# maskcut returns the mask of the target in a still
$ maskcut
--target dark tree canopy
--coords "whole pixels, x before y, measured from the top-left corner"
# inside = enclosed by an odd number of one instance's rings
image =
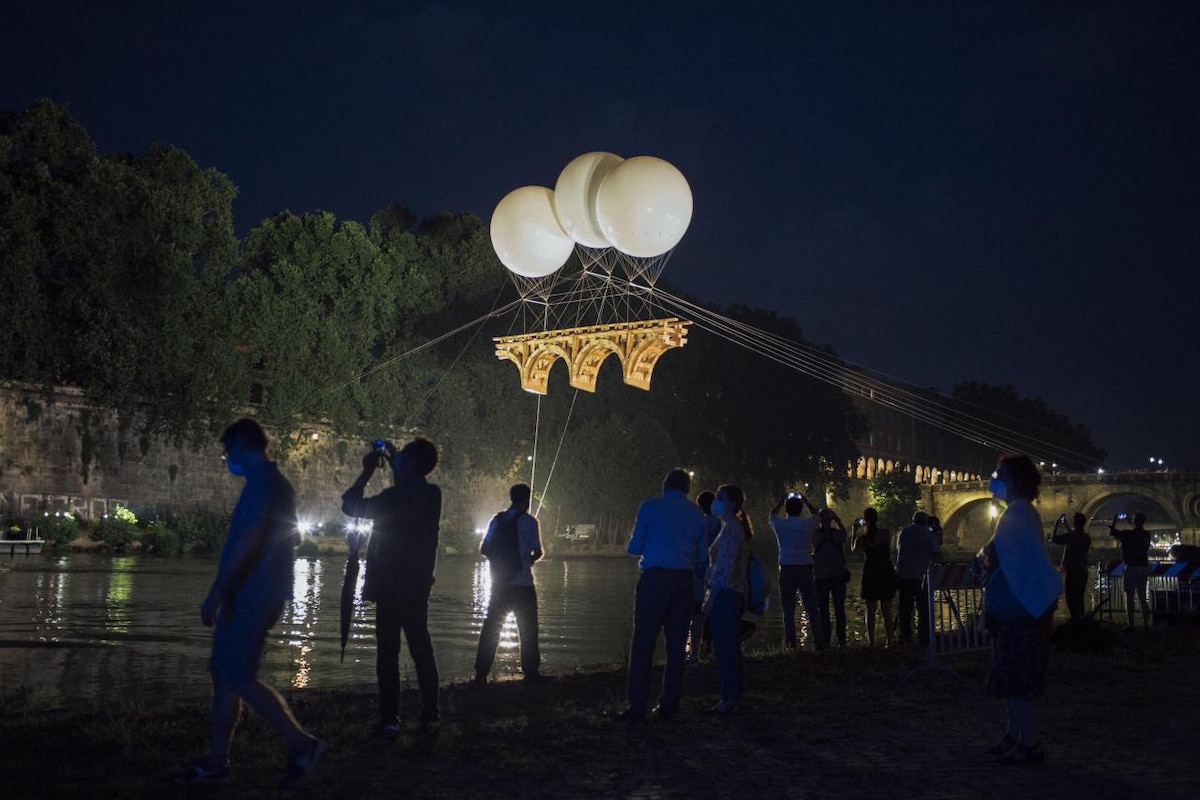
[[[687,347],[665,354],[656,367],[653,392],[624,386],[615,356],[600,369],[596,394],[574,391],[557,365],[546,398],[523,393],[513,364],[495,359],[491,337],[511,333],[512,318],[488,318],[488,312],[514,297],[482,221],[470,214],[418,217],[400,203],[389,204],[364,225],[321,211],[279,213],[255,225],[240,243],[234,235],[231,209],[236,190],[228,178],[164,144],[140,155],[102,155],[63,106],[44,100],[24,112],[0,114],[0,304],[6,318],[22,320],[0,332],[0,379],[43,385],[71,384],[152,434],[199,441],[248,408],[285,441],[313,423],[325,423],[345,438],[398,438],[420,431],[439,442],[444,468],[460,478],[527,479],[538,424],[538,499],[553,516],[547,526],[612,519],[610,538],[622,537],[639,500],[658,492],[663,474],[676,465],[696,471],[696,489],[740,482],[762,512],[785,484],[829,484],[853,459],[862,421],[841,391],[694,327]],[[757,309],[733,306],[723,313],[797,342],[803,335],[794,321]]]
[[[1046,405],[1042,398],[1021,398],[1012,385],[996,386],[981,382],[969,381],[955,386],[952,395],[954,404],[957,408],[991,423],[1008,429],[1029,440],[1045,443],[1038,452],[1029,447],[1028,455],[1052,460],[1065,470],[1076,471],[1093,471],[1105,461],[1108,453],[1093,442],[1088,426],[1072,422],[1065,416]]]

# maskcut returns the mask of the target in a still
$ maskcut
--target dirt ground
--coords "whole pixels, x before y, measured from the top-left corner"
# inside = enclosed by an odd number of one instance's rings
[[[854,647],[826,653],[769,654],[747,658],[745,701],[735,714],[717,719],[707,711],[716,699],[716,673],[711,662],[686,672],[683,706],[674,720],[627,724],[612,718],[624,705],[624,668],[579,672],[534,687],[510,680],[483,687],[453,685],[442,690],[442,729],[436,738],[418,737],[408,730],[392,745],[377,744],[367,737],[376,713],[373,692],[297,692],[287,695],[301,723],[329,742],[329,753],[309,782],[291,793],[296,797],[565,798],[1053,797],[1200,797],[1200,769],[1196,758],[1195,711],[1200,679],[1200,628],[1173,627],[1134,633],[1114,630],[1115,646],[1109,654],[1052,653],[1047,694],[1034,707],[1048,759],[1040,766],[1010,767],[982,753],[1003,731],[1002,707],[983,693],[987,653],[966,654],[940,661],[948,670],[916,669],[929,663],[917,649],[884,651]],[[271,793],[282,769],[283,745],[257,718],[249,717],[238,731],[233,750],[234,781],[224,787],[176,788],[167,776],[203,751],[209,718],[204,707],[185,706],[161,711],[118,710],[105,715],[11,715],[0,720],[0,767],[4,798],[123,798],[181,796],[261,797]],[[408,692],[404,707],[414,709],[417,699]]]

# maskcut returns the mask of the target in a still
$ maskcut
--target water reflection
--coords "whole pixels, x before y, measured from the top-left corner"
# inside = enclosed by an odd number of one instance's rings
[[[212,632],[201,624],[198,612],[216,571],[216,558],[151,558],[72,554],[35,560],[26,566],[14,566],[0,581],[0,683],[6,691],[22,686],[33,687],[42,703],[58,706],[94,707],[134,700],[204,699],[210,685],[206,668]],[[340,658],[340,597],[345,558],[301,559],[296,562],[294,592],[263,656],[263,680],[277,687],[324,688],[374,685],[374,604],[361,601],[362,571],[344,661]],[[533,570],[539,601],[539,635],[545,670],[550,673],[624,662],[631,633],[636,561],[622,558],[544,559]],[[474,658],[492,587],[487,563],[471,556],[440,558],[430,602],[430,628],[443,681],[467,680],[473,673]],[[504,627],[494,668],[499,675],[519,675],[519,638],[511,615]],[[777,594],[761,629],[748,644],[750,649],[778,647],[781,636]],[[852,639],[859,639],[861,610],[848,602]],[[404,681],[416,683],[407,654],[401,658]]]

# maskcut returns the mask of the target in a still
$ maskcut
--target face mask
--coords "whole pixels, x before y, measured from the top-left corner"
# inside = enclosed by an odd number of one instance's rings
[[[245,475],[245,468],[239,463],[232,459],[227,458],[226,461],[227,468],[232,475],[241,477]]]
[[[989,482],[988,489],[996,499],[1002,502],[1006,502],[1008,492],[1006,483],[998,478],[992,478]]]
[[[720,500],[714,500],[711,505],[712,512],[718,516],[723,515],[725,510],[726,506],[724,502]]]

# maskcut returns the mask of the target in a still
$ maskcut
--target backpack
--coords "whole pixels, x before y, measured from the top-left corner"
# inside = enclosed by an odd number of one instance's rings
[[[511,518],[502,511],[494,517],[494,530],[486,553],[490,566],[493,583],[506,584],[523,569],[523,560],[519,542],[518,521],[520,515]]]
[[[747,578],[746,609],[751,615],[761,616],[765,614],[768,604],[768,591],[765,573],[761,561],[752,553],[747,563]]]

